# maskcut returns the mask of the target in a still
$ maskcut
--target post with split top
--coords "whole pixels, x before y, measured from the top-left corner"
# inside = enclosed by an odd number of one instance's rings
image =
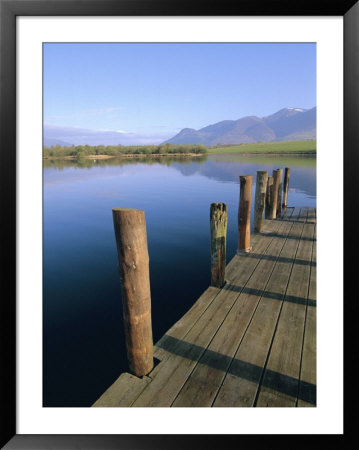
[[[268,176],[267,171],[257,171],[256,186],[255,200],[254,217],[254,228],[253,226],[255,232],[261,232],[262,228],[263,221],[265,209],[266,198],[267,180]]]
[[[265,218],[267,219],[271,218],[272,209],[273,199],[273,176],[268,176],[266,194],[266,201],[265,214]]]
[[[224,203],[212,203],[210,206],[210,229],[211,251],[211,285],[222,288],[225,283],[226,252],[227,219],[227,205]]]

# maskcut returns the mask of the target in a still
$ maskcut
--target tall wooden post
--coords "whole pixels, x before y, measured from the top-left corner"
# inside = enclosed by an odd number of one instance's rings
[[[283,180],[283,169],[277,169],[279,172],[278,192],[277,207],[277,213],[276,211],[277,216],[280,216],[281,214],[282,200]]]
[[[227,217],[227,205],[224,203],[212,203],[210,206],[210,227],[211,249],[211,286],[223,287],[225,283],[226,252]]]
[[[252,197],[252,178],[251,174],[246,176],[240,176],[240,198],[239,202],[238,223],[239,238],[238,243],[238,252],[249,252],[251,248],[250,245],[250,220]]]
[[[261,232],[264,214],[265,208],[267,181],[268,176],[267,171],[257,171],[256,186],[255,200],[254,219],[254,232]]]
[[[283,187],[283,201],[282,205],[283,209],[287,208],[288,196],[289,184],[290,172],[290,168],[285,168],[284,182]]]
[[[149,257],[148,253],[145,214],[142,210],[123,208],[112,208],[113,220],[117,246],[118,257],[121,286],[127,353],[130,370],[137,376],[147,375],[153,367],[153,344],[151,318],[151,304],[149,270]]]
[[[278,196],[279,180],[280,176],[280,170],[273,170],[273,188],[272,203],[270,204],[269,217],[271,219],[275,219],[276,217],[277,210]]]
[[[268,176],[267,186],[266,195],[266,203],[265,214],[265,218],[268,219],[272,218],[271,215],[271,206],[273,203],[273,178],[272,176]]]

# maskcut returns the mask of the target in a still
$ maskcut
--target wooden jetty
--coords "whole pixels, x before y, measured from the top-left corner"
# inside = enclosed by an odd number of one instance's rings
[[[261,231],[251,236],[251,252],[238,252],[226,267],[225,276],[226,284],[222,287],[210,286],[200,297],[191,308],[152,348],[157,363],[147,375],[140,377],[124,372],[93,405],[93,407],[299,407],[316,407],[316,209],[306,207],[286,207],[275,220],[263,220]]]

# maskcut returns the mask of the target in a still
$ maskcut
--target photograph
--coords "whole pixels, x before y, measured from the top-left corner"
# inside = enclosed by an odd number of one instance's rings
[[[54,43],[43,43],[43,407],[316,407],[316,43]]]
[[[0,146],[0,165],[4,207],[2,250],[8,257],[1,275],[5,289],[1,303],[1,394],[0,449],[91,449],[165,450],[238,447],[245,444],[286,446],[295,439],[305,444],[326,437],[342,446],[344,434],[351,434],[355,418],[344,414],[353,374],[348,355],[352,339],[355,302],[344,302],[344,288],[348,300],[349,271],[344,272],[344,250],[347,257],[355,246],[353,208],[357,167],[359,77],[357,55],[359,4],[354,0],[345,0],[340,4],[240,2],[235,6],[156,0],[50,0],[0,0]],[[344,321],[347,346],[344,352]]]

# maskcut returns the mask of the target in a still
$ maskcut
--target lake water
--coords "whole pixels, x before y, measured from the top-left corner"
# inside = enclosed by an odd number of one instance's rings
[[[145,210],[150,263],[153,334],[155,342],[184,314],[210,284],[210,271],[209,210],[211,202],[225,202],[228,206],[227,263],[234,256],[237,244],[237,222],[239,191],[239,175],[253,175],[253,202],[255,191],[256,170],[266,170],[272,176],[272,169],[290,167],[291,173],[288,206],[316,206],[316,161],[314,157],[212,155],[199,159],[139,159],[68,161],[44,162],[43,214],[44,219],[43,318],[43,406],[90,406],[122,372],[128,371],[122,320],[122,307],[116,248],[112,218],[112,207],[127,207]]]

